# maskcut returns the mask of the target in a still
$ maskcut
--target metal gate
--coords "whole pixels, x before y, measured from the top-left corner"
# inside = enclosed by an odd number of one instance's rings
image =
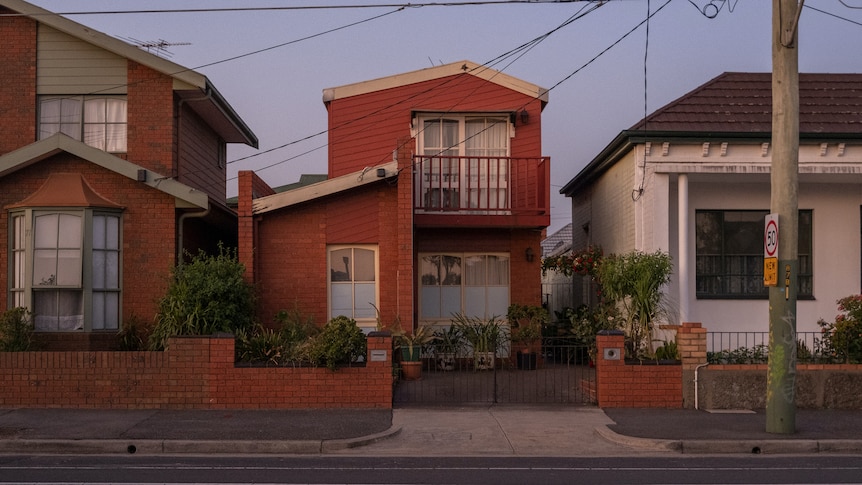
[[[483,369],[471,355],[440,356],[432,346],[423,353],[421,378],[413,380],[399,378],[394,388],[393,401],[396,405],[492,403],[540,403],[595,404],[595,369],[590,366],[587,346],[572,344],[564,339],[544,339],[541,352],[530,354],[517,352],[511,355],[507,348],[498,350],[494,364]]]

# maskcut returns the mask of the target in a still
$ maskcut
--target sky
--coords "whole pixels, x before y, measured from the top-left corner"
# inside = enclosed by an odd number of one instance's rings
[[[543,116],[543,155],[551,157],[552,211],[549,235],[571,221],[571,201],[558,191],[617,136],[643,117],[724,72],[771,72],[771,0],[614,0],[606,2],[546,2],[448,5],[462,0],[412,1],[413,7],[396,0],[55,0],[30,0],[33,4],[57,13],[141,10],[216,9],[279,7],[351,7],[205,12],[67,14],[70,19],[120,39],[171,43],[164,57],[206,75],[260,139],[260,150],[235,144],[228,147],[228,196],[236,196],[236,175],[239,170],[255,170],[271,187],[297,182],[302,173],[327,173],[327,114],[321,98],[324,89],[464,60],[474,61],[551,90]],[[799,72],[862,72],[862,0],[806,0],[799,22]],[[545,39],[500,61],[498,57],[551,32]]]

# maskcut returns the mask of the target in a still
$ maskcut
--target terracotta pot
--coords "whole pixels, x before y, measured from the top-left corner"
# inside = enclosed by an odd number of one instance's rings
[[[421,378],[422,362],[414,362],[401,362],[402,375],[405,380],[417,380]]]

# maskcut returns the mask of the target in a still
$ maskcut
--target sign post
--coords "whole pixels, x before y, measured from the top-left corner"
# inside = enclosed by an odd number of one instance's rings
[[[764,243],[764,286],[777,286],[778,282],[778,214],[773,213],[767,215],[765,218]]]

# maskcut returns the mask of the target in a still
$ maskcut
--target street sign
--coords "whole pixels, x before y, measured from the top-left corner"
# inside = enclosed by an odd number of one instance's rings
[[[778,214],[768,214],[765,218],[764,245],[764,286],[777,286],[778,282],[778,259],[777,255],[778,243]]]

